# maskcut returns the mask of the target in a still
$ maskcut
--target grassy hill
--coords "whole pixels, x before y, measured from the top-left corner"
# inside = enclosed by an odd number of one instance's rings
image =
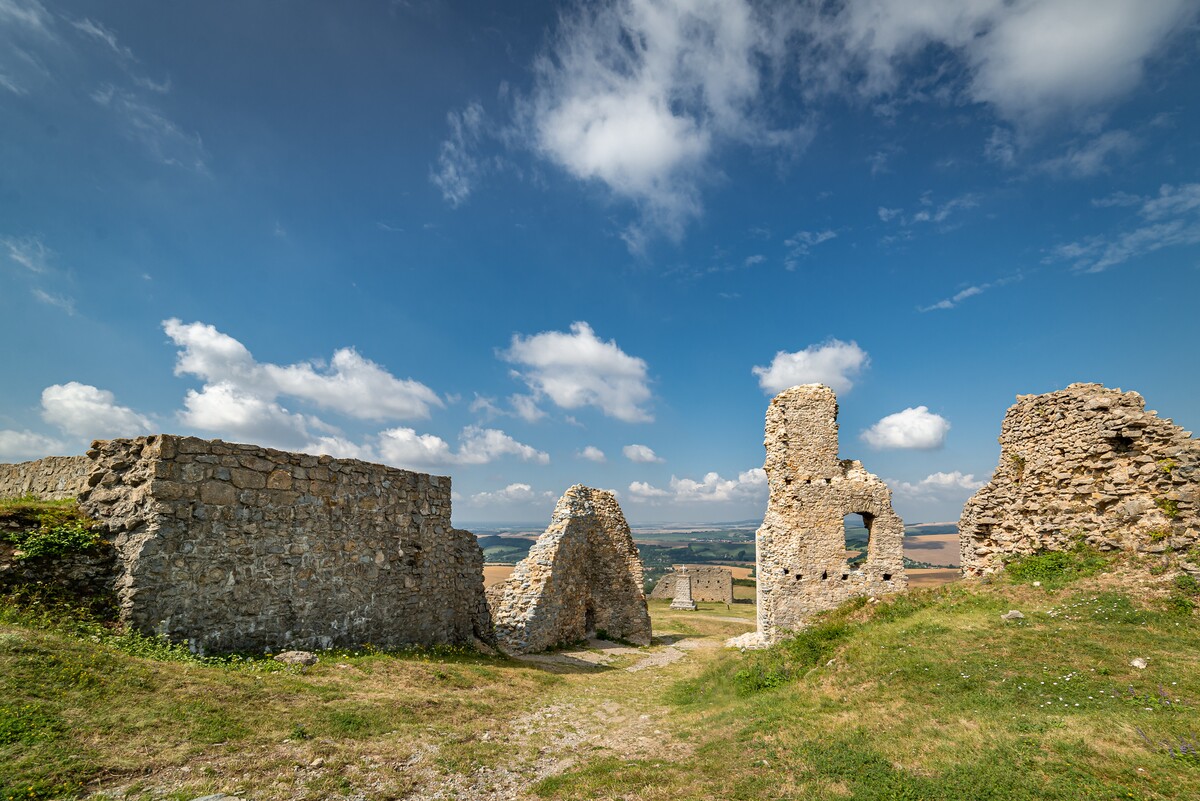
[[[185,799],[219,791],[256,799],[387,798],[720,799],[1195,799],[1200,793],[1200,629],[1193,609],[1197,587],[1146,564],[1116,563],[1081,553],[1031,560],[993,584],[956,584],[872,603],[861,599],[828,615],[797,638],[768,650],[744,654],[721,648],[724,639],[753,627],[752,605],[701,604],[697,612],[671,612],[665,602],[651,602],[656,644],[640,649],[596,642],[523,661],[449,651],[326,653],[306,672],[261,657],[200,660],[166,644],[127,634],[51,605],[9,600],[0,607],[0,799],[65,797]],[[1010,609],[1022,610],[1024,620],[1001,620]]]

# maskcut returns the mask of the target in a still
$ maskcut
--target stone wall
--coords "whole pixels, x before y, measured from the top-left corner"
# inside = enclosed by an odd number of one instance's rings
[[[530,653],[581,639],[594,632],[603,631],[609,636],[648,645],[652,633],[643,588],[643,568],[628,525],[613,493],[577,485],[569,488],[556,505],[550,525],[505,582],[489,587],[487,593],[497,640],[510,653]]]
[[[903,523],[891,507],[891,491],[880,479],[865,470],[860,462],[838,459],[837,399],[832,390],[818,383],[786,389],[772,400],[767,411],[764,440],[769,491],[768,510],[756,535],[757,565],[758,637],[767,642],[775,641],[787,631],[800,629],[814,613],[836,607],[853,596],[905,591],[907,584],[902,555]],[[865,562],[851,566],[846,557],[844,516],[860,514],[870,534]]]
[[[203,651],[323,648],[335,646],[470,643],[474,637],[491,639],[482,579],[482,553],[473,534],[450,526],[450,480],[353,460],[340,460],[196,438],[161,435],[96,442],[89,454],[95,465],[80,499],[81,508],[105,527],[120,559],[116,588],[122,620],[141,632],[163,634]]]
[[[1004,418],[1000,434],[1001,457],[991,481],[966,503],[959,524],[963,573],[968,576],[982,576],[1000,569],[1006,557],[1067,548],[1080,539],[1099,548],[1149,551],[1188,550],[1200,539],[1200,442],[1167,419],[1145,409],[1145,400],[1137,393],[1105,388],[1098,384],[1074,384],[1063,390],[1042,395],[1019,396]]]
[[[0,594],[29,590],[56,598],[63,598],[106,615],[111,614],[113,602],[112,594],[117,574],[116,553],[110,542],[102,541],[89,549],[58,555],[46,555],[20,559],[16,545],[7,539],[6,535],[38,528],[39,520],[21,514],[3,513],[0,517]]]
[[[693,600],[728,604],[733,603],[733,577],[730,571],[719,566],[703,565],[687,565],[686,570],[691,579],[691,595]],[[649,597],[655,599],[673,599],[675,595],[675,585],[678,573],[682,566],[674,566],[673,570],[657,582]]]
[[[60,457],[56,456],[14,464],[0,464],[0,498],[11,498],[34,495],[44,500],[57,500],[75,497],[87,487],[86,481],[92,466],[91,460],[86,456]]]

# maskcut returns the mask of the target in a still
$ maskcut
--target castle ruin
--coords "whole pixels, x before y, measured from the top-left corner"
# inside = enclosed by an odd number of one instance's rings
[[[613,493],[575,484],[558,500],[550,524],[506,581],[488,588],[487,595],[497,640],[507,652],[530,653],[578,640],[597,632],[643,645],[650,643],[651,626],[643,589],[643,568],[627,522]]]
[[[976,578],[1000,570],[1006,558],[1045,551],[1066,550],[1079,540],[1103,550],[1120,549],[1154,553],[1187,551],[1200,541],[1200,440],[1146,408],[1141,394],[1079,382],[1054,393],[1019,396],[1004,418],[1000,433],[1001,459],[990,482],[966,503],[959,524],[963,575]]]
[[[681,573],[685,571],[691,580],[691,596],[694,601],[733,604],[733,580],[731,571],[721,567],[709,565],[674,565],[672,571],[663,576],[656,584],[649,596],[652,599],[673,599],[675,595],[675,585]]]
[[[492,639],[482,580],[483,555],[473,534],[450,525],[450,480],[374,464],[187,437],[162,435],[95,442],[86,457],[90,465],[79,499],[81,509],[100,523],[116,554],[114,584],[122,622],[143,633],[164,635],[202,652],[345,646],[463,644]],[[22,481],[30,492],[56,486],[63,469],[28,464],[0,466],[0,488]],[[44,487],[28,482],[29,475],[42,476]]]
[[[856,460],[838,460],[838,406],[834,392],[822,384],[808,384],[784,390],[771,401],[766,416],[764,443],[769,490],[768,510],[756,535],[758,626],[755,642],[775,642],[788,631],[800,629],[814,613],[834,608],[852,597],[906,591],[907,583],[902,557],[903,523],[892,509],[890,489]],[[865,560],[852,566],[847,558],[844,517],[860,514],[869,534]]]

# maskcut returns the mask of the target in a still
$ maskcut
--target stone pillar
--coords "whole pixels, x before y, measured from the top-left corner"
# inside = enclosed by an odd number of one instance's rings
[[[669,609],[695,611],[697,606],[692,597],[691,587],[692,583],[692,577],[687,571],[686,566],[680,566],[677,571],[674,599],[670,605]]]

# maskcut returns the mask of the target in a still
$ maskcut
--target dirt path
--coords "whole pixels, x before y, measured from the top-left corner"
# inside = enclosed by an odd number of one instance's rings
[[[580,761],[606,757],[673,760],[687,756],[693,745],[676,736],[671,710],[661,702],[666,688],[679,679],[695,673],[719,652],[732,624],[736,624],[736,633],[750,629],[752,621],[742,618],[690,613],[684,620],[687,629],[716,629],[692,634],[657,634],[652,647],[636,648],[598,640],[589,641],[585,647],[520,658],[549,670],[569,672],[566,687],[547,696],[544,703],[513,717],[500,731],[483,733],[487,743],[500,747],[502,764],[481,765],[470,771],[448,774],[437,767],[440,748],[433,746],[414,757],[411,768],[419,778],[413,800],[476,799],[483,801],[506,801],[528,798],[528,789],[542,779],[568,771]]]

